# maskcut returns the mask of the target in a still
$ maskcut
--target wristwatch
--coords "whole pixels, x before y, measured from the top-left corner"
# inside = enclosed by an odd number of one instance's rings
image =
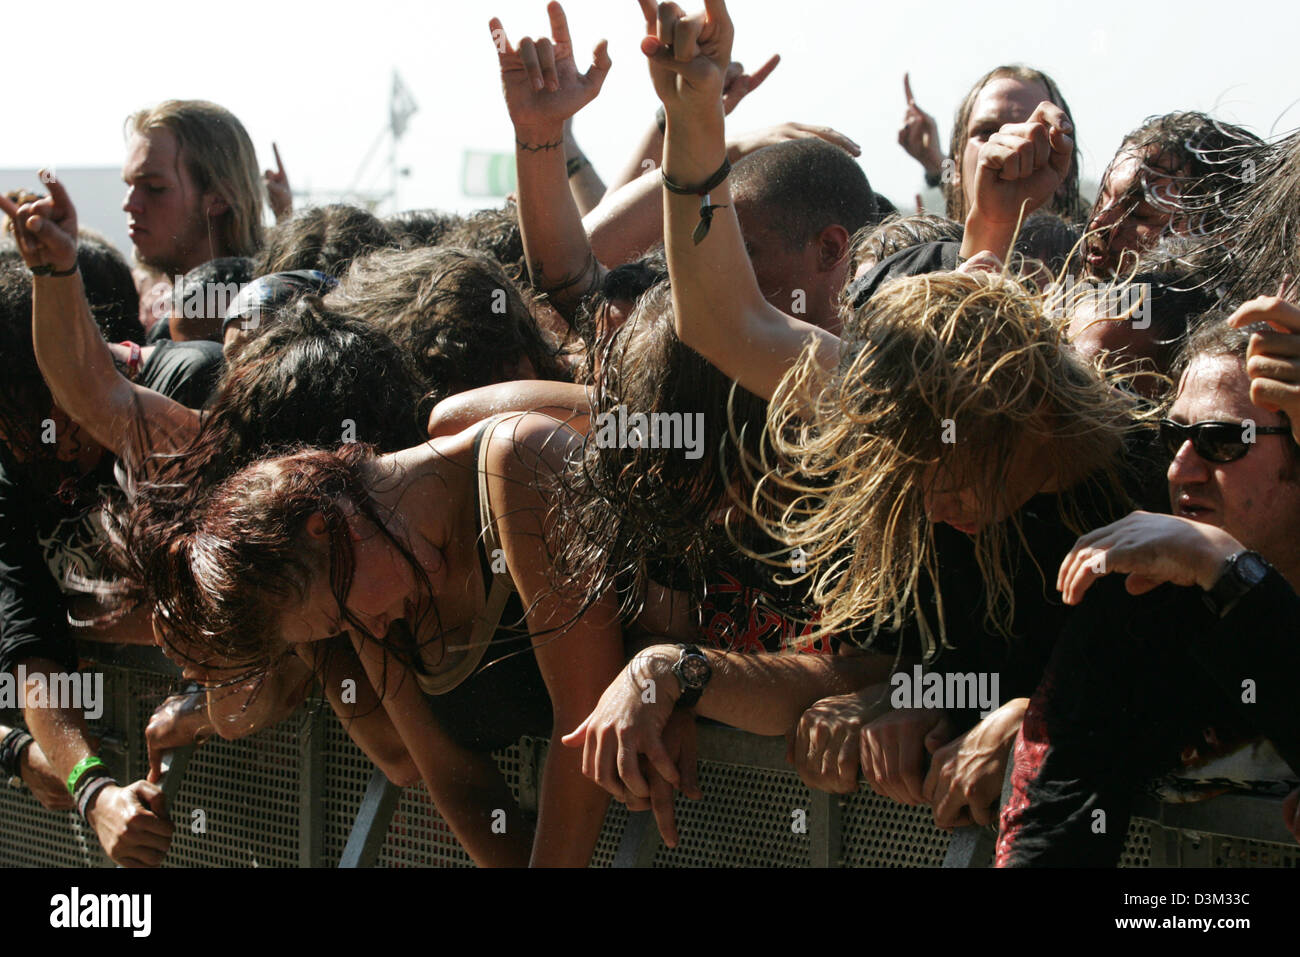
[[[1202,596],[1208,608],[1220,618],[1225,617],[1241,598],[1263,581],[1271,569],[1269,563],[1256,552],[1244,549],[1228,558],[1219,577],[1211,589]]]
[[[680,708],[691,708],[697,703],[712,675],[712,670],[707,657],[696,645],[681,644],[677,646],[682,652],[672,668],[673,674],[677,677],[682,693],[675,704]]]

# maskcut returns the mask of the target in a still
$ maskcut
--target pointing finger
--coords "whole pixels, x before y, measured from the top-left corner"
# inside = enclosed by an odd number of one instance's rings
[[[905,94],[908,105],[914,107],[915,105],[913,94],[910,85],[910,78],[909,73],[905,72],[904,77],[904,86]]]

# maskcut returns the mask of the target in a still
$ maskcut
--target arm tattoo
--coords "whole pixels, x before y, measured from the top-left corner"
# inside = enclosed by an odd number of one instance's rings
[[[526,152],[536,152],[547,151],[559,148],[563,145],[563,139],[548,143],[528,144],[516,138],[516,147]]]

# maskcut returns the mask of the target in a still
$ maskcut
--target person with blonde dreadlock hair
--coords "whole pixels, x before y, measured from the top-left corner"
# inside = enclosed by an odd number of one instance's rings
[[[1000,676],[1003,706],[963,701],[924,708],[903,707],[887,692],[896,710],[867,723],[883,694],[876,686],[820,702],[789,729],[790,757],[808,783],[835,790],[854,790],[859,764],[877,791],[907,802],[932,804],[940,825],[990,821],[1010,746],[1064,615],[1044,576],[1095,517],[1120,514],[1127,506],[1125,441],[1136,417],[1131,401],[1069,347],[1060,326],[1046,317],[1042,299],[1012,278],[974,268],[1008,254],[1022,218],[1055,194],[1074,154],[1068,118],[1055,104],[1041,103],[1027,123],[1006,125],[982,147],[961,253],[971,261],[963,271],[922,276],[887,284],[852,317],[861,342],[847,343],[765,303],[749,268],[727,185],[719,84],[734,34],[723,0],[707,0],[704,15],[650,19],[642,45],[669,122],[664,164],[666,245],[677,331],[683,341],[752,393],[772,400],[767,427],[777,460],[762,463],[753,510],[774,534],[805,560],[825,633],[865,627],[873,650],[924,653],[936,674]],[[685,669],[672,650],[650,648],[628,666],[659,680],[659,704],[641,707],[628,699],[626,674],[613,684],[570,744],[583,744],[589,753],[583,769],[610,790],[632,784],[622,772],[656,750],[654,735],[679,688],[703,710],[733,696],[772,694],[723,657],[707,654],[710,669]],[[923,783],[924,742],[935,755]]]

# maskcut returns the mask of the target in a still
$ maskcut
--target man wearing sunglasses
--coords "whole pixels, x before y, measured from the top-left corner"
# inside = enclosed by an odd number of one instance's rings
[[[1180,766],[1196,766],[1222,750],[1221,744],[1267,737],[1293,770],[1300,766],[1300,716],[1293,706],[1300,678],[1300,601],[1293,587],[1300,583],[1300,452],[1285,414],[1253,404],[1246,360],[1251,335],[1217,317],[1194,330],[1184,352],[1177,395],[1159,431],[1170,460],[1167,474],[1172,515],[1137,512],[1080,538],[1061,564],[1057,584],[1067,605],[1079,606],[1067,622],[1042,683],[1031,701],[1015,751],[1012,797],[1003,808],[997,858],[999,866],[1094,866],[1115,864],[1125,840],[1133,797],[1150,778]]]

